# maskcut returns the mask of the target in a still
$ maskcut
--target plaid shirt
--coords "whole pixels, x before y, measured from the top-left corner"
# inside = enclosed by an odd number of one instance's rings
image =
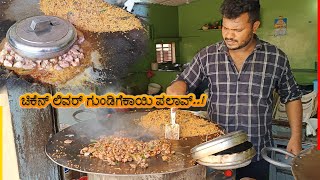
[[[224,41],[208,46],[200,51],[194,58],[188,67],[178,76],[176,80],[182,80],[186,82],[188,87],[188,92],[193,92],[196,88],[204,79],[208,80],[209,95],[208,102],[208,112],[210,119],[225,128],[226,132],[242,130],[248,134],[249,141],[252,142],[256,150],[257,154],[252,161],[258,161],[261,159],[260,152],[263,147],[268,146],[272,146],[272,135],[271,128],[273,107],[273,93],[275,89],[279,94],[281,102],[284,103],[301,98],[301,93],[291,71],[288,59],[284,52],[273,45],[258,39],[256,35],[257,44],[254,50],[245,61],[242,68],[239,73],[229,53]]]

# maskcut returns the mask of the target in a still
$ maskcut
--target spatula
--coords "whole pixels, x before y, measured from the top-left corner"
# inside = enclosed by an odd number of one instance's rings
[[[165,129],[165,137],[166,139],[179,140],[179,135],[180,131],[179,128],[180,130],[179,124],[176,124],[176,110],[175,108],[171,108],[171,122],[170,124],[166,124]]]

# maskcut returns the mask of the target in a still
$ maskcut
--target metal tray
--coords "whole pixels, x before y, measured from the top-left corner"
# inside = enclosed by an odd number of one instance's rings
[[[142,116],[147,114],[147,112],[134,112],[132,113],[113,114],[112,117],[104,120],[90,120],[78,123],[63,130],[54,135],[49,141],[45,149],[47,156],[53,161],[59,165],[77,171],[96,174],[118,176],[126,176],[156,174],[163,174],[182,171],[183,170],[194,168],[196,164],[192,158],[190,152],[191,148],[209,139],[210,140],[216,137],[218,135],[200,136],[187,138],[183,138],[177,141],[173,140],[172,143],[172,148],[176,153],[172,156],[172,160],[167,162],[162,161],[161,157],[153,157],[147,160],[149,167],[145,169],[140,168],[134,169],[130,168],[129,163],[120,163],[115,166],[108,166],[106,161],[96,158],[92,158],[80,155],[80,151],[82,148],[91,144],[91,139],[97,140],[102,135],[111,135],[122,130],[133,130],[132,133],[138,139],[147,141],[156,138],[150,134],[144,134],[141,136],[142,129],[135,125],[133,119],[138,119]],[[63,144],[66,139],[73,141],[69,144]]]

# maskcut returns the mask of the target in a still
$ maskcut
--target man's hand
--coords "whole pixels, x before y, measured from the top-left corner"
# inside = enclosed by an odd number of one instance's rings
[[[166,93],[168,95],[185,95],[187,90],[187,84],[183,81],[177,81],[173,83],[168,87],[167,86]]]
[[[294,138],[296,137],[291,137],[288,143],[287,148],[286,150],[291,153],[295,155],[298,155],[302,149],[301,143],[301,139],[300,137]]]
[[[301,100],[297,100],[289,102],[286,105],[286,110],[288,117],[291,130],[291,137],[287,146],[287,151],[296,155],[301,151],[302,127],[302,105]]]

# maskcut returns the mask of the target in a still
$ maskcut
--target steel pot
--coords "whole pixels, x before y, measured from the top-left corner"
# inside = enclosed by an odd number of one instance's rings
[[[261,154],[264,159],[270,163],[278,167],[286,169],[291,170],[295,179],[301,180],[305,180],[318,179],[320,176],[320,171],[319,173],[320,165],[320,151],[316,149],[316,147],[309,148],[302,151],[296,156],[294,154],[290,153],[283,149],[271,147],[266,147],[261,150]],[[291,164],[288,164],[284,163],[274,160],[268,156],[268,152],[272,152],[272,151],[281,153],[290,156],[292,159]]]
[[[247,141],[249,136],[243,131],[235,131],[219,137],[198,145],[191,149],[191,155],[199,164],[210,167],[214,169],[220,170],[235,169],[240,168],[246,166],[250,164],[252,159],[256,154],[256,152],[251,142]]]
[[[7,32],[6,37],[10,46],[15,51],[21,56],[34,60],[41,59],[47,59],[51,58],[56,57],[65,53],[70,49],[75,42],[77,38],[77,34],[75,29],[72,24],[65,20],[54,16],[34,16],[22,20],[14,24],[10,28]]]

